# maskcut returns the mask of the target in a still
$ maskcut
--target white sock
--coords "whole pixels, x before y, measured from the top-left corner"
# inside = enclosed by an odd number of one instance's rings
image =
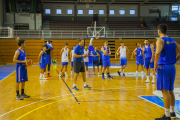
[[[73,72],[74,71],[71,71],[71,75]]]
[[[44,71],[44,76],[46,74]]]
[[[84,86],[86,86],[86,82],[84,82]]]
[[[122,71],[124,75],[124,68]]]
[[[170,117],[170,109],[165,109],[165,113],[166,117]]]
[[[174,106],[170,106],[170,112],[173,113],[174,111]]]
[[[118,71],[121,72],[123,70],[121,69]]]
[[[149,76],[146,76],[148,81],[149,81]]]
[[[42,73],[40,73],[40,78],[42,78]]]
[[[75,84],[73,84],[73,87],[77,85]]]
[[[65,72],[65,75],[67,75],[67,72]]]
[[[155,79],[155,75],[152,75],[153,79],[154,82]]]
[[[136,75],[138,72],[139,71],[136,71]]]
[[[45,78],[45,72],[43,75],[43,78]]]

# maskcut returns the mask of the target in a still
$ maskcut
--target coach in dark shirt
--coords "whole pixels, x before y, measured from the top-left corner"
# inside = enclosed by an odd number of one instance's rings
[[[87,85],[86,84],[85,68],[84,63],[84,58],[89,56],[85,55],[87,54],[84,54],[84,39],[80,38],[82,39],[79,39],[79,44],[75,47],[74,52],[74,63],[73,61],[74,67],[73,66],[75,74],[74,76],[73,87],[74,90],[79,90],[76,86],[76,82],[79,75],[79,71],[80,72],[82,73],[82,77],[84,82],[84,88],[86,89],[90,89],[92,88]]]

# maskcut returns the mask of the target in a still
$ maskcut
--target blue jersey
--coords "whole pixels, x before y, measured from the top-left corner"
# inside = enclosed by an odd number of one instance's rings
[[[45,64],[46,56],[46,54],[43,50],[43,54],[40,59],[39,63],[44,64]]]
[[[22,52],[20,49],[17,49],[20,53],[17,59],[17,60],[21,61],[25,61],[26,60],[26,56],[24,48]],[[25,63],[16,63],[17,66],[25,66]]]
[[[101,60],[103,56],[103,52],[101,51],[99,51],[100,57]]]
[[[154,58],[155,56],[156,46],[155,48],[154,46]]]
[[[164,47],[162,51],[161,52],[160,57],[158,63],[159,65],[163,65],[174,64],[176,63],[176,44],[174,40],[175,39],[173,39],[169,37],[162,37],[161,39],[165,40],[164,41]]]
[[[95,61],[99,61],[99,56],[95,56],[97,57],[93,57],[94,62]],[[96,51],[94,50],[92,54],[94,55],[98,55],[96,54],[100,52],[98,51],[94,52]]]
[[[137,57],[143,56],[142,51],[138,46],[137,49]]]
[[[151,58],[152,57],[152,53],[150,45],[146,48],[144,45],[145,51],[144,50],[145,58]]]
[[[110,61],[110,56],[109,55],[103,55],[103,61]],[[107,54],[111,51],[109,51],[109,46],[108,48],[107,46]],[[104,47],[103,48],[105,51],[106,49],[105,47]]]

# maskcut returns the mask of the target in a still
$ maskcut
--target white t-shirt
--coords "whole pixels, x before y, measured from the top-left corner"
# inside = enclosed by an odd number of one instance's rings
[[[84,62],[89,62],[89,58],[87,56],[85,59],[84,57]],[[85,50],[84,48],[84,54],[87,54],[88,56],[89,50]]]
[[[72,52],[72,56],[71,61],[73,61],[74,54],[74,50],[72,50],[71,54]]]
[[[68,62],[68,57],[69,49],[67,47],[67,51],[65,48],[63,48],[64,50],[62,54],[62,58],[61,56],[62,62]]]
[[[120,47],[120,52],[119,50],[120,54],[120,58],[126,58],[126,47],[125,45],[123,49],[121,45]]]

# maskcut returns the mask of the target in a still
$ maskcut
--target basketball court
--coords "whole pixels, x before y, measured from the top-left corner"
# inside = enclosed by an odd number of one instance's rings
[[[44,27],[42,24],[42,29],[37,29],[38,24],[34,24],[36,29],[22,30],[24,29],[18,30],[15,28],[7,26],[0,27],[0,99],[0,120],[153,120],[156,118],[160,117],[165,113],[162,92],[157,90],[156,79],[154,84],[150,83],[146,83],[145,68],[144,71],[144,75],[141,75],[141,67],[139,67],[138,75],[136,75],[136,59],[131,60],[131,56],[137,42],[144,46],[144,39],[147,38],[151,41],[155,42],[158,39],[157,30],[126,30],[128,27],[124,30],[112,30],[111,28],[115,22],[106,27],[109,23],[105,20],[101,23],[97,14],[91,14],[94,16],[92,21],[74,21],[68,22],[62,18],[61,25],[57,24],[59,21],[55,19],[47,22],[47,16],[44,14]],[[68,47],[71,51],[74,45],[78,45],[78,38],[85,38],[85,45],[89,46],[90,55],[89,60],[88,75],[86,75],[87,83],[91,88],[90,90],[84,89],[84,85],[81,74],[78,78],[76,86],[80,89],[77,91],[73,90],[73,84],[74,72],[71,76],[71,64],[69,59],[67,76],[60,77],[59,73],[61,66],[61,62],[60,51],[66,42],[68,43]],[[33,62],[33,66],[27,67],[28,81],[25,86],[25,90],[26,94],[30,95],[30,98],[24,98],[24,100],[16,100],[16,65],[12,62],[15,51],[18,49],[18,39],[24,39],[26,43],[26,59],[31,59]],[[109,79],[105,76],[105,80],[102,80],[102,74],[98,75],[97,69],[94,76],[93,73],[92,52],[97,45],[99,52],[105,41],[108,41],[112,53],[110,57],[111,62],[110,73],[113,79]],[[38,62],[38,57],[39,53],[42,49],[42,46],[46,44],[47,40],[51,40],[54,49],[51,53],[52,57],[52,64],[50,68],[50,73],[52,77],[48,77],[48,80],[39,79],[40,70]],[[117,72],[121,69],[119,57],[117,61],[115,59],[116,50],[119,48],[121,40],[128,47],[130,52],[127,57],[127,68],[125,68],[125,77],[119,76]],[[176,78],[174,86],[175,102],[175,112],[177,118],[171,120],[180,120],[180,64],[178,61],[175,65],[176,69]],[[88,10],[95,4],[103,5],[106,4],[98,0],[79,0],[73,2],[73,6],[79,4]],[[13,17],[25,17],[37,20],[38,16],[19,12],[19,14]],[[178,38],[179,31],[170,30],[169,35],[176,35],[172,38]],[[116,4],[116,1],[112,0],[107,2],[107,5]],[[42,0],[44,4],[48,5],[51,2]],[[135,24],[133,23],[127,23],[124,19],[124,23],[121,27],[125,26],[125,24]],[[70,25],[75,26],[77,25],[77,29],[71,29]],[[137,2],[141,5],[149,2],[145,0],[143,3]],[[104,11],[108,17],[109,17],[109,11]],[[117,4],[119,4],[123,1],[118,0]],[[65,0],[65,4],[69,7],[67,1]],[[152,80],[152,75],[150,72],[150,80]],[[61,30],[59,30],[64,25],[67,25]],[[51,26],[47,30],[46,26]],[[101,9],[96,6],[97,10]],[[55,28],[51,28],[54,24]],[[108,23],[103,24],[104,21]],[[50,11],[51,14],[54,11]],[[33,26],[29,26],[30,29]],[[57,7],[59,11],[61,10]]]

